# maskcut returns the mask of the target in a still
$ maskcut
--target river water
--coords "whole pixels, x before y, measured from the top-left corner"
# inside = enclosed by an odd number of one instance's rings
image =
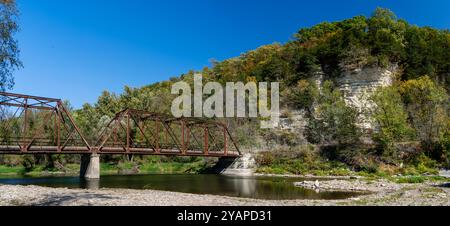
[[[282,177],[265,177],[247,176],[249,177],[202,174],[198,175],[185,174],[179,175],[167,174],[161,175],[109,175],[101,176],[101,180],[92,180],[88,181],[77,177],[22,177],[0,178],[0,184],[40,185],[41,186],[56,187],[79,188],[87,189],[108,188],[150,189],[200,194],[207,194],[275,200],[290,199],[343,199],[360,195],[360,193],[352,192],[343,192],[339,191],[333,192],[317,191],[295,187],[294,182],[314,179]]]

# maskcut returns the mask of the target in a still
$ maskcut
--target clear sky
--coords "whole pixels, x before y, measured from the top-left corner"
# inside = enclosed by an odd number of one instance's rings
[[[21,31],[17,34],[24,68],[14,73],[16,83],[13,92],[67,99],[77,108],[84,103],[94,103],[103,89],[120,93],[125,85],[138,87],[179,75],[191,69],[201,69],[209,64],[211,59],[221,60],[232,57],[265,44],[288,41],[300,28],[309,26],[325,21],[335,21],[359,15],[369,15],[378,6],[392,9],[399,17],[421,26],[425,25],[448,30],[450,23],[450,0],[426,0],[422,1],[404,0],[314,0],[307,1],[293,0],[129,0],[17,0],[21,14],[20,21]]]

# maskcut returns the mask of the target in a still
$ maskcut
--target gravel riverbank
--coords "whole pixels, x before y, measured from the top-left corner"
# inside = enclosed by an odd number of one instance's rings
[[[350,180],[340,180],[339,179],[316,182],[299,182],[295,184],[298,186],[314,189],[318,192],[321,190],[342,190],[363,191],[370,192],[370,194],[356,197],[344,200],[262,200],[212,195],[203,195],[153,190],[109,189],[88,190],[82,189],[53,188],[37,186],[5,185],[0,185],[0,205],[27,205],[48,206],[57,205],[72,206],[87,205],[104,206],[114,205],[127,206],[131,205],[160,206],[171,206],[175,205],[186,206],[194,205],[209,206],[215,205],[226,206],[230,205],[247,206],[255,205],[260,206],[283,205],[295,206],[300,205],[450,205],[450,183],[441,183],[399,184],[384,180],[372,181],[366,181],[358,179]]]

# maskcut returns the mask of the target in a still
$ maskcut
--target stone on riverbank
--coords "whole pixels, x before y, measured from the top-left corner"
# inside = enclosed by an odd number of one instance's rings
[[[188,206],[192,205],[207,206],[227,206],[231,205],[236,206],[306,206],[315,205],[327,206],[346,205],[388,205],[392,206],[421,205],[443,205],[450,206],[450,187],[443,183],[398,184],[387,181],[381,180],[369,182],[362,180],[321,180],[318,185],[320,191],[328,189],[337,190],[370,191],[370,194],[342,200],[266,200],[209,195],[191,194],[176,192],[149,190],[117,189],[101,189],[93,190],[79,189],[53,188],[37,186],[7,185],[0,185],[0,206],[8,205],[9,206],[29,205],[42,206],[84,206],[88,205],[103,206],[128,206],[132,205],[143,206]],[[311,186],[316,186],[316,181],[299,182],[295,184],[307,188]]]

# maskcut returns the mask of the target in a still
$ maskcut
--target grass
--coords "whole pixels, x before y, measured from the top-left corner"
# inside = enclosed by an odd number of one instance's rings
[[[0,175],[8,175],[19,174],[23,173],[25,169],[21,166],[10,166],[0,165]]]
[[[200,172],[203,168],[204,166],[203,162],[199,161],[195,162],[184,163],[178,162],[168,162],[146,163],[140,166],[140,171],[144,173],[166,173],[170,174],[179,173],[196,173]]]
[[[408,176],[404,177],[401,177],[396,180],[397,183],[422,183],[426,181],[426,178],[423,176]]]
[[[112,175],[128,171],[132,173],[138,169],[138,174],[168,174],[191,173],[199,173],[205,168],[206,164],[202,159],[191,158],[193,159],[186,158],[186,159],[181,158],[173,159],[151,158],[143,160],[137,160],[133,162],[127,161],[117,163],[119,164],[100,162],[100,171],[102,175]],[[43,166],[39,165],[27,170],[22,166],[0,165],[0,175],[10,176],[11,175],[20,175],[39,176],[51,174],[61,174],[74,175],[79,173],[79,164],[65,164],[63,170],[53,169],[47,169]]]
[[[102,175],[111,175],[118,174],[120,170],[130,170],[136,166],[139,170],[139,174],[170,174],[193,173],[199,173],[204,169],[205,165],[202,161],[195,161],[193,162],[185,162],[187,163],[179,162],[140,162],[136,163],[130,162],[121,163],[117,164],[105,163],[104,162],[100,163],[100,171]],[[0,165],[0,175],[9,176],[16,175],[39,176],[50,174],[69,174],[67,175],[77,174],[79,171],[79,164],[67,164],[64,171],[59,171],[56,169],[46,169],[42,166],[37,166],[27,172],[23,166],[12,166]]]
[[[100,173],[103,175],[116,174],[118,171],[118,169],[116,165],[108,163],[101,162],[100,165]]]
[[[100,163],[100,169],[101,174],[106,175],[111,175],[116,174],[120,171],[124,171],[131,170],[136,167],[139,169],[139,174],[169,174],[192,173],[197,173],[201,171],[204,167],[204,163],[201,161],[189,162],[185,163],[181,162],[171,162],[153,161],[148,162],[128,162],[116,164],[106,163]]]
[[[68,164],[70,165],[66,166],[67,170],[63,172],[56,169],[47,169],[46,170],[44,166],[37,166],[29,170],[22,166],[14,166],[0,165],[0,177],[1,175],[8,176],[17,175],[38,176],[49,174],[72,174],[77,173],[79,169],[78,166],[74,169],[74,164]]]
[[[257,173],[274,174],[285,174],[304,175],[327,176],[349,176],[354,174],[348,167],[341,163],[333,161],[316,161],[309,163],[300,160],[292,159],[284,159],[276,161],[276,163],[264,165],[257,168]]]

